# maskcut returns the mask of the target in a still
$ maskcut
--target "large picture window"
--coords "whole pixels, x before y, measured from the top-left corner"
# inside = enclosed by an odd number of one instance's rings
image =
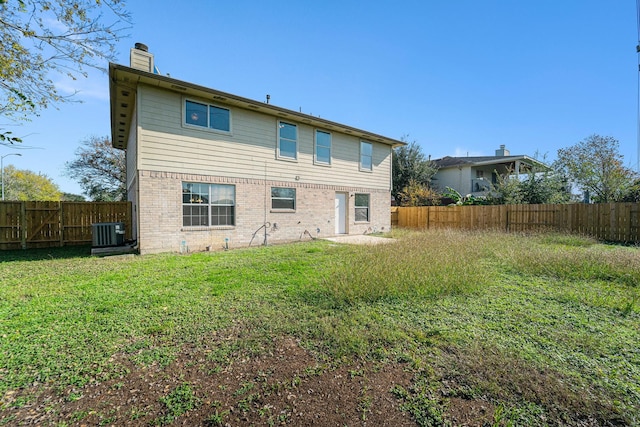
[[[370,219],[370,194],[355,194],[355,222],[368,222]]]
[[[187,227],[194,226],[235,226],[235,185],[213,184],[183,182],[182,186],[183,220],[183,226]]]
[[[296,206],[296,188],[271,187],[271,208],[275,210],[295,210]]]
[[[319,164],[324,164],[329,165],[331,162],[331,134],[327,132],[316,130],[315,135],[315,162]]]
[[[231,126],[231,115],[229,109],[212,105],[186,100],[185,103],[185,124],[203,127],[226,132],[230,132]]]
[[[360,170],[368,171],[372,171],[372,166],[373,162],[372,161],[373,153],[372,144],[368,142],[361,141],[360,146]]]
[[[278,152],[277,154],[278,158],[297,159],[297,125],[280,121],[278,124]]]

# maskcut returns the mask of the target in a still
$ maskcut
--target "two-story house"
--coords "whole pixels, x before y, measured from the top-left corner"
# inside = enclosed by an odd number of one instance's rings
[[[433,161],[438,169],[432,180],[432,185],[441,191],[448,187],[454,189],[463,196],[468,195],[479,197],[486,196],[493,188],[497,182],[499,177],[515,176],[532,171],[539,172],[550,170],[549,166],[527,155],[511,155],[505,145],[501,145],[499,149],[495,150],[495,156],[444,157]]]
[[[128,197],[133,206],[133,231],[140,253],[216,249],[348,234],[390,230],[391,157],[393,146],[402,145],[400,141],[310,115],[278,107],[267,102],[259,102],[155,73],[154,58],[141,43],[131,50],[131,66],[109,64],[112,146],[126,151]]]

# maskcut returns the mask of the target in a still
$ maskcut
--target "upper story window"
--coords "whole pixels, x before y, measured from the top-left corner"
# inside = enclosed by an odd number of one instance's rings
[[[208,184],[204,183],[182,182],[182,189],[183,219],[183,226],[187,227],[192,226],[231,226],[235,225],[235,186],[223,184]]]
[[[297,159],[297,142],[298,138],[297,125],[281,121],[278,121],[278,135],[277,156],[278,158],[293,159]]]
[[[326,132],[318,130],[316,130],[315,135],[315,157],[314,159],[317,164],[324,164],[328,165],[331,164],[331,143],[332,145],[331,133]]]
[[[189,125],[199,126],[204,128],[208,128],[225,132],[230,132],[231,128],[231,114],[229,109],[213,105],[205,104],[189,100],[185,100],[185,123]]]
[[[271,187],[271,208],[275,210],[295,210],[296,204],[296,188]]]
[[[372,171],[372,167],[373,163],[372,158],[373,152],[372,143],[361,141],[360,144],[360,170],[367,171]]]

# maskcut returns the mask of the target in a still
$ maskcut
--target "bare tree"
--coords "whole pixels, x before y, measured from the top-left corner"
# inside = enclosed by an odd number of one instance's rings
[[[102,137],[92,136],[81,142],[81,146],[76,151],[76,159],[65,164],[65,174],[76,179],[88,197],[95,201],[119,201],[126,200],[126,166],[125,151],[113,148],[109,136]]]

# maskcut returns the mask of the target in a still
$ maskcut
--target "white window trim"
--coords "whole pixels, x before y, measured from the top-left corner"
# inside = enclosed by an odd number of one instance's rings
[[[210,201],[205,205],[208,207],[207,217],[208,225],[199,225],[187,226],[182,223],[181,230],[186,231],[200,231],[212,229],[235,229],[237,226],[237,190],[236,185],[232,184],[214,183],[203,183],[195,181],[182,181],[184,182],[194,184],[205,184],[209,186],[209,199],[211,195],[211,185],[231,186],[234,187],[234,201],[233,205],[212,205]],[[234,213],[233,218],[234,224],[232,225],[227,224],[223,225],[211,225],[211,206],[234,206]],[[206,206],[200,204],[186,203],[183,200],[181,206]],[[182,193],[181,195],[181,201],[182,199]]]
[[[221,134],[226,135],[233,135],[233,114],[232,109],[227,106],[217,104],[206,101],[188,97],[182,97],[182,127],[188,129],[198,130],[206,132]],[[207,126],[200,126],[187,123],[186,118],[186,102],[188,101],[214,107],[229,110],[229,131],[212,128],[209,125],[209,111],[207,111]]]
[[[278,212],[283,213],[290,212],[288,213],[296,212],[297,208],[297,201],[298,193],[295,187],[272,186],[271,189],[276,188],[282,188],[293,189],[294,191],[293,203],[294,207],[293,209],[285,208],[273,208],[273,203],[274,197],[272,196],[270,197],[271,205],[270,211],[273,212]],[[281,199],[285,199],[290,200],[287,198],[279,198]]]
[[[332,165],[333,147],[333,135],[331,132],[321,129],[314,129],[314,150],[313,154],[314,158],[314,164],[320,166],[329,167]],[[329,149],[329,161],[327,162],[319,161],[317,158],[317,136],[318,132],[325,133],[329,135],[330,142]]]
[[[278,120],[277,123],[276,151],[276,158],[280,160],[288,161],[293,162],[298,162],[299,136],[299,125],[285,120]],[[296,147],[295,152],[295,157],[282,156],[280,152],[280,139],[281,139],[280,135],[281,123],[285,123],[288,125],[295,126],[296,132],[296,138],[295,143]],[[287,141],[291,141],[288,138]]]
[[[358,166],[359,164],[359,171],[364,172],[372,173],[373,171],[373,143],[368,141],[362,140],[360,140],[359,151]],[[371,147],[371,167],[370,169],[364,168],[363,169],[362,162],[362,148],[363,144],[369,144]]]
[[[369,193],[356,193],[354,194],[354,222],[360,224],[364,223],[370,223],[371,221],[371,194]],[[362,209],[365,207],[358,206],[355,204],[355,200],[357,195],[367,195],[368,197],[368,206],[366,207],[367,211],[367,220],[363,221],[361,221],[355,220],[358,217],[355,213],[358,209]]]

